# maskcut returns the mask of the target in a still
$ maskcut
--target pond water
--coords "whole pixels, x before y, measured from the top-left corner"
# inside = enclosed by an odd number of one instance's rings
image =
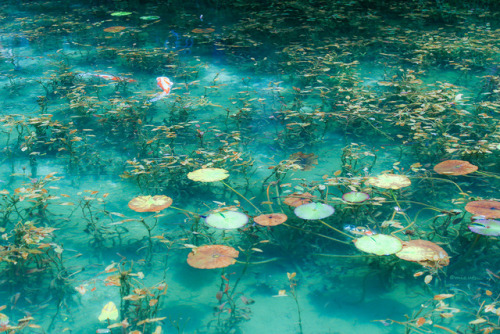
[[[261,1],[79,1],[2,1],[0,8],[0,236],[0,332],[30,333],[489,333],[500,330],[500,195],[500,128],[499,5],[489,1]]]

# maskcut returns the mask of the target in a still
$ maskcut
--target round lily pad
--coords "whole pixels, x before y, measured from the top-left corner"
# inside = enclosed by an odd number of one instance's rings
[[[152,20],[157,20],[161,18],[158,16],[141,16],[140,19],[143,20],[149,21]]]
[[[376,177],[370,177],[365,184],[369,185],[374,186],[381,188],[388,189],[399,189],[411,185],[410,179],[404,175],[394,174],[383,174]]]
[[[446,160],[434,166],[434,171],[439,174],[448,175],[465,175],[474,172],[478,170],[478,166],[472,164],[467,161],[459,160]]]
[[[224,169],[218,168],[205,168],[203,169],[199,169],[191,172],[187,174],[187,177],[191,180],[199,182],[214,182],[223,180],[229,177],[228,171]]]
[[[131,200],[128,204],[129,208],[137,212],[157,212],[169,207],[173,201],[170,197],[163,195],[158,195],[156,196],[139,196]]]
[[[364,236],[354,240],[355,246],[360,250],[367,253],[378,255],[387,255],[394,254],[398,252],[402,249],[402,245],[401,241],[397,238],[389,235],[381,234],[374,234],[376,235]]]
[[[226,267],[235,263],[239,253],[237,250],[232,247],[223,245],[206,245],[195,248],[189,253],[187,261],[189,265],[195,268],[202,269],[207,269],[222,268]]]
[[[411,240],[403,243],[401,251],[397,252],[396,256],[404,260],[412,262],[417,262],[424,266],[431,267],[436,267],[447,266],[449,263],[449,257],[445,250],[438,245],[430,241],[426,240]]]
[[[132,14],[132,12],[118,11],[120,12],[115,12],[111,13],[111,16],[119,17],[122,16],[127,16]]]
[[[248,221],[248,217],[246,214],[236,211],[225,211],[213,213],[209,215],[205,218],[205,222],[210,226],[215,227],[213,228],[223,229],[227,230],[240,228],[244,226]]]
[[[495,218],[500,218],[500,202],[491,200],[479,200],[470,202],[465,206],[465,210],[475,215],[483,216],[487,219]]]
[[[275,226],[283,223],[287,220],[287,216],[285,214],[279,213],[272,213],[268,214],[264,214],[254,217],[254,221],[258,224],[262,226]]]
[[[354,203],[360,203],[365,201],[369,199],[370,197],[367,193],[361,192],[354,191],[346,193],[342,196],[342,198],[343,200],[347,202]]]
[[[297,207],[294,210],[295,215],[302,219],[311,220],[316,220],[326,218],[334,213],[334,208],[329,205],[321,203],[314,202],[312,203],[304,204]]]
[[[500,236],[500,221],[491,219],[481,219],[479,220],[474,220],[468,227],[472,232],[483,235],[492,236]]]

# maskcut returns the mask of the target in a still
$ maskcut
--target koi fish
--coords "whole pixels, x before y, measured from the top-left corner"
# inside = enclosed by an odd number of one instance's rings
[[[346,226],[345,224],[343,229],[348,232],[357,235],[367,235],[369,236],[377,234],[377,233],[365,227],[360,226],[356,226],[347,224]]]
[[[148,102],[154,102],[165,97],[169,95],[171,91],[171,87],[172,87],[174,83],[167,77],[159,77],[156,79],[158,87],[162,89],[164,91],[161,93],[157,94],[157,96],[147,101]]]
[[[117,76],[110,75],[106,74],[90,73],[82,73],[84,74],[79,74],[76,76],[84,78],[91,77],[98,77],[107,80],[123,82],[130,82],[128,83],[136,82],[136,80],[130,78]]]

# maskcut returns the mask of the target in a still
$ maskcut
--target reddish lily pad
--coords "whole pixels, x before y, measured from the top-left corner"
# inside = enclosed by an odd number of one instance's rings
[[[465,210],[475,215],[482,216],[487,219],[495,219],[500,218],[500,202],[491,200],[479,200],[477,201],[473,201],[466,204]]]
[[[202,269],[207,269],[222,268],[226,267],[235,263],[239,253],[237,250],[232,247],[223,245],[206,245],[195,248],[189,253],[187,261],[189,265],[195,268]]]
[[[453,176],[461,175],[465,175],[474,172],[478,170],[478,166],[472,164],[467,161],[459,160],[446,160],[434,166],[434,171],[439,174],[448,175],[455,175]]]

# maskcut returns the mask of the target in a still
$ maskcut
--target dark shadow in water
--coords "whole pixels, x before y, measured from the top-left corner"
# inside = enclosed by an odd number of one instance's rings
[[[163,328],[166,333],[193,333],[197,330],[202,326],[202,317],[205,313],[202,309],[191,306],[188,306],[184,304],[168,303],[162,310],[159,315],[161,317],[165,316],[168,319],[164,320],[164,324]]]
[[[173,276],[173,280],[187,289],[191,291],[199,290],[207,286],[214,286],[214,290],[218,281],[217,281],[221,274],[221,271],[216,269],[212,270],[196,269],[186,264],[177,266],[175,270],[170,271]]]

